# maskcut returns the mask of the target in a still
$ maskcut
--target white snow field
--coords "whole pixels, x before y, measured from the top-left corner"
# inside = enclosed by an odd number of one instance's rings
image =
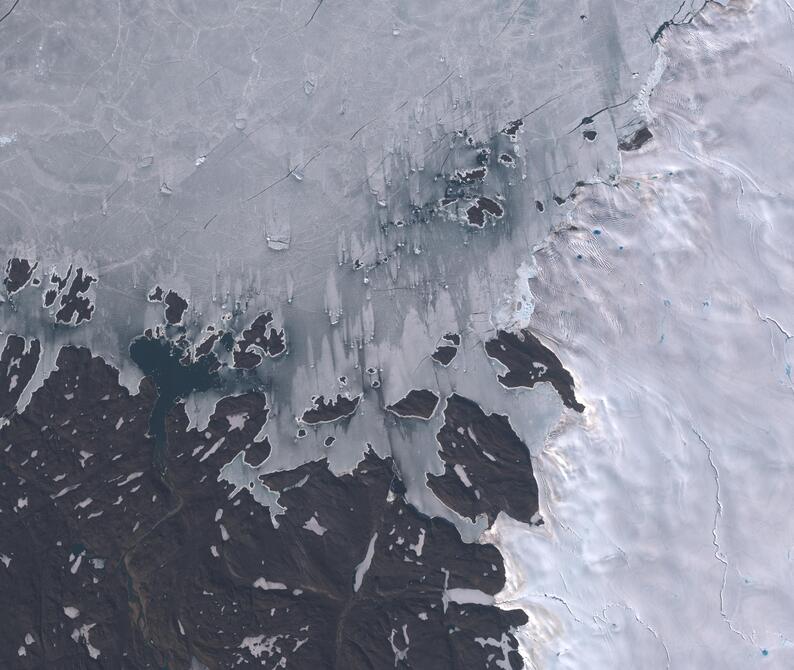
[[[536,250],[538,276],[529,283],[537,301],[531,323],[550,342],[576,378],[586,411],[583,418],[567,413],[535,459],[546,525],[529,531],[501,517],[487,537],[496,539],[508,556],[511,579],[500,600],[527,608],[532,617],[523,634],[529,668],[794,668],[794,515],[792,511],[794,400],[790,361],[794,319],[794,185],[794,132],[790,113],[794,105],[794,10],[785,0],[712,5],[690,26],[672,28],[661,41],[665,70],[649,101],[654,139],[637,153],[625,154],[619,185],[591,187],[567,223]]]

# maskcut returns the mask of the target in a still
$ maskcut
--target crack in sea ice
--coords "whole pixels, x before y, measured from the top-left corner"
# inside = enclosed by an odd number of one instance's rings
[[[559,602],[563,605],[570,615],[577,623],[581,624],[585,623],[575,615],[573,611],[565,599],[557,595],[553,594],[545,593],[540,594],[531,594],[532,597],[541,597],[553,600]]]
[[[607,624],[606,611],[611,607],[616,607],[621,608],[630,613],[638,623],[651,633],[664,650],[666,658],[666,668],[669,670],[671,666],[671,657],[667,646],[663,639],[653,627],[641,618],[633,607],[624,603],[610,602],[603,609],[600,617],[596,615],[593,616],[594,621],[598,622],[599,619]]]
[[[776,319],[770,316],[762,314],[756,307],[756,312],[760,320],[769,323],[773,324],[787,340],[791,339],[792,335],[785,329],[782,326]]]
[[[564,598],[555,594],[543,592],[545,593],[530,593],[526,594],[526,598],[543,598],[555,601],[561,603],[568,613],[575,622],[582,625],[587,625],[587,623],[581,619],[577,617],[568,603]],[[499,599],[497,604],[501,607],[511,606],[522,607],[523,596],[521,599],[516,598],[508,599]]]
[[[788,386],[790,390],[794,391],[794,382],[792,379],[792,368],[790,363],[786,354],[786,343],[793,338],[788,330],[783,327],[779,321],[772,317],[761,313],[756,307],[755,309],[758,317],[761,321],[772,325],[784,338],[782,349],[782,354],[785,364],[784,372],[785,376],[788,381]],[[773,335],[770,335],[770,345],[773,357],[775,356],[775,340]]]
[[[713,450],[696,428],[691,426],[693,432],[705,449],[710,466],[713,472],[716,486],[715,497],[716,506],[712,531],[712,543],[715,549],[714,556],[723,566],[723,572],[719,596],[721,616],[732,632],[747,642],[752,644],[752,640],[744,633],[736,628],[725,610],[725,592],[729,563],[722,550],[718,530],[718,524],[723,515],[723,505],[721,499],[721,485],[719,471],[713,457]]]

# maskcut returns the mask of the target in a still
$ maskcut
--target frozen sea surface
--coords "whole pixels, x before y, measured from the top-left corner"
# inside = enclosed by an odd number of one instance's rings
[[[5,330],[39,338],[43,350],[34,376],[19,400],[20,411],[54,368],[62,344],[85,345],[119,369],[123,385],[136,392],[141,375],[127,353],[130,341],[148,329],[179,331],[196,347],[215,329],[241,333],[265,310],[286,333],[287,351],[243,377],[225,378],[226,389],[263,385],[277,392],[272,441],[295,446],[273,451],[267,469],[289,468],[326,454],[321,441],[295,443],[296,422],[316,396],[377,390],[378,405],[391,404],[417,388],[456,389],[513,417],[523,441],[535,445],[555,421],[560,405],[544,387],[532,393],[532,412],[519,392],[498,397],[481,382],[495,373],[481,346],[500,327],[525,325],[533,303],[527,288],[532,246],[545,238],[586,183],[613,182],[620,176],[619,142],[643,127],[647,96],[658,76],[658,39],[676,24],[686,24],[702,7],[702,2],[576,3],[554,7],[535,2],[374,3],[318,2],[237,4],[194,0],[177,3],[92,3],[67,11],[57,2],[19,3],[0,25],[5,71],[0,87],[0,174],[0,230],[7,255],[35,262],[34,282],[10,296],[3,308]],[[402,457],[411,497],[428,511],[450,515],[421,484],[426,472],[439,472],[443,464],[428,448],[442,420],[438,417],[408,434],[398,430],[374,448]],[[349,471],[361,458],[372,430],[381,430],[381,415],[366,398],[330,458],[334,472]],[[461,354],[441,371],[429,357],[445,333],[462,334]],[[188,396],[186,409],[196,425],[204,425],[222,391]],[[499,215],[484,214],[479,228],[466,213],[479,193]],[[485,179],[458,177],[478,165],[478,151],[490,161]]]
[[[340,341],[367,342],[392,326],[394,289],[424,285],[431,297],[446,284],[470,284],[467,297],[450,296],[454,313],[434,317],[447,327],[496,302],[512,284],[527,247],[544,236],[550,223],[533,208],[536,200],[555,210],[553,195],[566,199],[578,181],[611,180],[619,173],[618,138],[631,134],[642,121],[632,104],[654,70],[658,48],[650,39],[669,22],[686,21],[701,3],[676,0],[658,2],[546,5],[537,2],[437,3],[280,2],[242,3],[187,0],[173,4],[92,2],[66,11],[58,2],[19,3],[2,23],[4,75],[0,84],[1,233],[8,253],[39,261],[39,272],[80,266],[99,280],[87,289],[96,311],[80,328],[47,335],[51,344],[76,339],[116,357],[141,330],[162,322],[162,310],[145,299],[155,284],[177,291],[191,303],[184,323],[205,326],[233,313],[244,327],[264,308],[290,319],[293,350],[303,357],[319,356],[329,321],[340,322]],[[462,166],[468,138],[484,145],[517,118],[526,124],[516,138],[513,169],[493,169],[488,179],[507,205],[507,219],[493,232],[462,229],[450,220],[409,226],[412,211],[438,200],[439,176]],[[54,315],[41,307],[46,281],[38,290],[19,292],[6,324],[46,330]],[[395,251],[390,267],[375,263]],[[594,142],[582,136],[585,128],[598,134]],[[473,268],[491,275],[487,286]],[[405,221],[397,231],[387,224]]]

